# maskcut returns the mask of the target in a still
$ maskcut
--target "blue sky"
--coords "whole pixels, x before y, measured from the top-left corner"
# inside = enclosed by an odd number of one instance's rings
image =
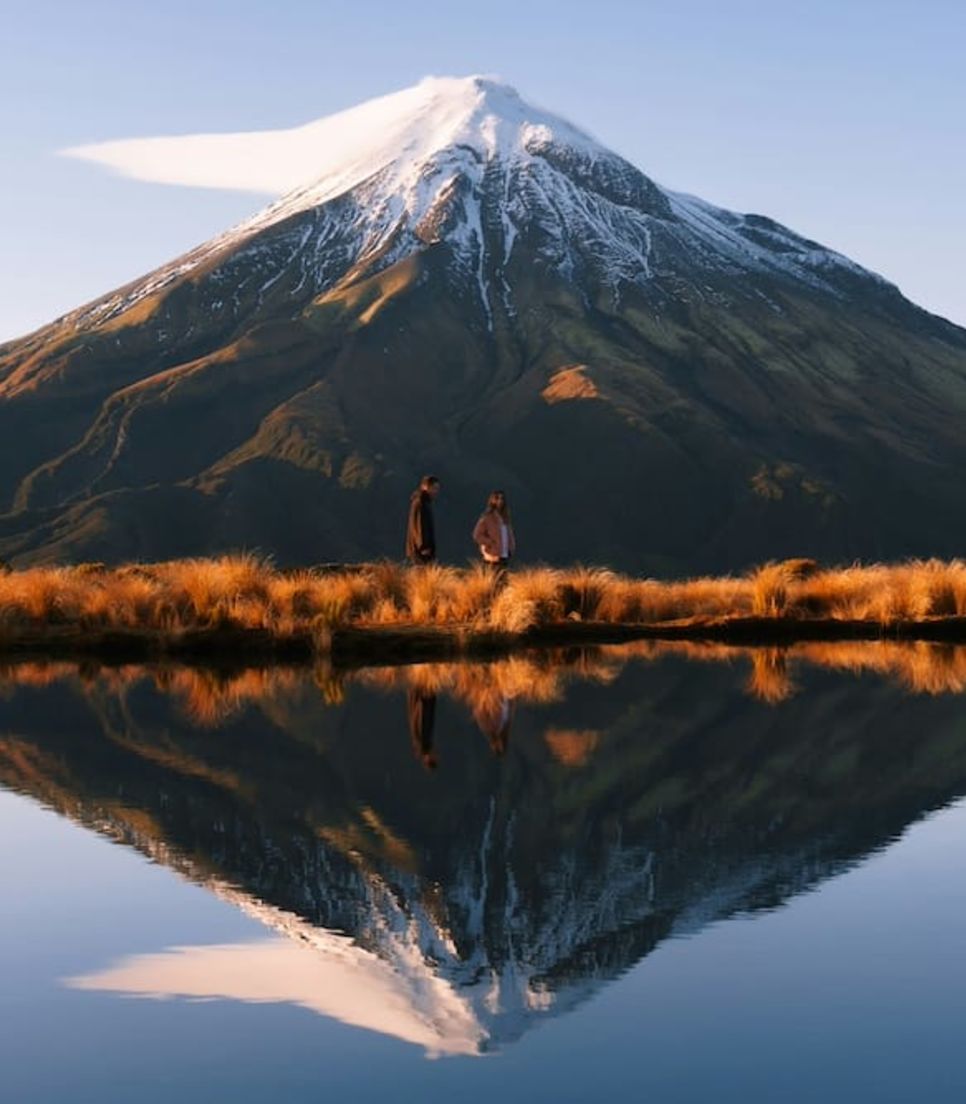
[[[413,83],[425,75],[498,74],[515,85],[524,97],[572,120],[629,158],[659,182],[734,209],[768,214],[890,278],[915,301],[966,326],[966,282],[961,273],[966,247],[966,64],[966,4],[956,0],[809,0],[682,0],[663,2],[493,0],[480,4],[231,0],[170,0],[156,4],[111,0],[36,0],[4,8],[0,78],[0,139],[5,167],[0,177],[0,340],[17,336],[179,254],[263,206],[259,196],[140,183],[113,175],[98,165],[56,157],[61,148],[118,138],[292,126]]]

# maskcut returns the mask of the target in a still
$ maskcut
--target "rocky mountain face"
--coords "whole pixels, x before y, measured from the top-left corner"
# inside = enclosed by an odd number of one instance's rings
[[[499,485],[511,496],[524,559],[603,561],[630,570],[725,569],[788,553],[838,558],[957,553],[966,499],[962,422],[966,409],[966,332],[916,307],[877,275],[761,216],[736,214],[667,190],[569,124],[524,103],[512,89],[488,79],[434,80],[301,129],[303,161],[316,155],[320,173],[245,223],[157,271],[0,350],[0,554],[19,560],[154,558],[244,547],[262,549],[284,563],[399,555],[408,490],[425,470],[445,481],[438,512],[442,555],[458,563],[473,552],[468,534],[486,492]]]

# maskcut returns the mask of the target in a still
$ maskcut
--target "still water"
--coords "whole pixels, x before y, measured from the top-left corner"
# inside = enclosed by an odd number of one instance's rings
[[[217,676],[183,669],[96,671],[21,665],[0,675],[0,1096],[9,1102],[350,1100],[357,1101],[960,1101],[966,1093],[966,695],[966,652],[924,645],[843,645],[757,651],[652,645],[463,665],[352,672],[275,670]]]

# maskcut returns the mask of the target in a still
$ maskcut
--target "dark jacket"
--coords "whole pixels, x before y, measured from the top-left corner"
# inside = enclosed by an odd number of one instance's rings
[[[431,496],[421,489],[414,492],[411,498],[406,535],[405,553],[408,559],[416,563],[428,563],[436,558],[435,532]]]
[[[479,548],[484,560],[491,562],[498,562],[501,558],[501,525],[502,519],[496,510],[490,509],[482,514],[473,530],[473,539]],[[512,525],[507,521],[508,537],[508,558],[515,553],[515,540]]]

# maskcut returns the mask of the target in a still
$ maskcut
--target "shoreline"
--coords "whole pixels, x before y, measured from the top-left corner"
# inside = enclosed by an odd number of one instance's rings
[[[748,647],[790,646],[803,641],[897,641],[966,644],[966,616],[946,616],[888,621],[857,619],[735,615],[645,623],[566,620],[538,625],[517,633],[463,624],[428,626],[414,624],[371,625],[357,624],[333,628],[322,633],[306,629],[285,633],[237,626],[202,628],[170,633],[120,629],[84,631],[73,626],[53,627],[11,634],[0,640],[0,665],[39,660],[91,662],[113,666],[136,662],[172,662],[229,668],[278,664],[297,665],[325,662],[339,668],[388,665],[460,659],[484,659],[532,650],[619,644],[640,640],[705,642]]]
[[[804,558],[767,563],[742,575],[663,580],[622,576],[602,567],[520,568],[501,581],[481,567],[458,568],[438,565],[416,569],[393,563],[327,565],[283,571],[249,554],[217,557],[109,567],[99,564],[29,568],[0,575],[0,664],[32,659],[118,665],[137,662],[180,663],[226,668],[278,664],[325,664],[342,667],[500,657],[526,651],[604,646],[636,641],[712,643],[737,646],[789,647],[801,641],[919,641],[966,644],[966,561],[925,561],[823,568]]]

